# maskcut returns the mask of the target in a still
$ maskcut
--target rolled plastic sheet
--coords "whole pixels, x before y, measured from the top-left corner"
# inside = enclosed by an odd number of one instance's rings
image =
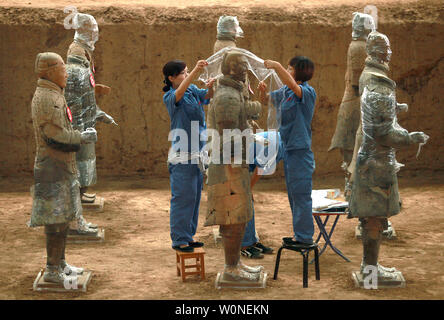
[[[236,16],[227,16],[223,15],[225,16],[220,16],[217,25],[217,34],[219,38],[224,39],[230,39],[234,40],[234,38],[241,37],[243,37],[243,31],[239,25],[239,22]]]
[[[225,53],[232,51],[241,53],[246,57],[248,64],[248,71],[259,81],[263,81],[267,84],[267,88],[269,92],[277,90],[284,86],[274,69],[267,69],[264,65],[264,60],[258,57],[252,53],[244,49],[229,47],[222,49],[207,59],[208,65],[201,74],[198,79],[204,83],[212,78],[217,79],[223,76],[221,71],[221,67]],[[279,130],[281,122],[281,105],[283,101],[279,101],[270,98],[268,102],[267,130]]]
[[[368,34],[371,32],[376,30],[374,20],[372,16],[367,14],[358,12],[354,12],[353,14],[352,25],[352,37],[354,40],[361,39],[366,39]]]

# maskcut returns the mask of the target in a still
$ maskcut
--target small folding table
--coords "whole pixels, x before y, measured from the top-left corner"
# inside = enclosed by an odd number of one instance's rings
[[[341,208],[341,211],[337,208],[332,208],[330,209],[319,210],[317,211],[313,210],[312,213],[317,225],[319,229],[319,233],[315,242],[318,243],[321,237],[321,235],[325,242],[322,248],[319,253],[319,257],[323,253],[328,246],[336,253],[349,263],[350,261],[341,251],[332,244],[331,238],[332,236],[340,216],[348,215],[345,211],[346,208]],[[335,216],[335,219],[328,233],[326,227],[329,220],[330,216]],[[330,210],[336,210],[334,211],[328,211]],[[326,217],[323,220],[322,217]],[[312,260],[310,263],[314,262]]]

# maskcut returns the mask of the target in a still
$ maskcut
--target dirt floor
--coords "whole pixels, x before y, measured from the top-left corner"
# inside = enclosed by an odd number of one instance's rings
[[[400,178],[400,191],[403,201],[403,208],[401,214],[391,219],[399,239],[384,242],[381,248],[380,262],[387,266],[395,266],[402,271],[407,283],[406,288],[374,291],[355,289],[351,277],[351,272],[358,269],[362,255],[361,242],[353,237],[357,220],[341,218],[333,237],[333,242],[352,262],[346,262],[328,248],[320,258],[321,281],[314,281],[314,266],[309,267],[309,288],[302,289],[302,263],[300,255],[285,250],[282,255],[278,281],[271,280],[276,256],[268,255],[262,260],[242,259],[247,264],[264,266],[269,275],[266,289],[241,291],[214,289],[215,276],[223,267],[223,248],[214,244],[211,227],[203,227],[206,204],[206,190],[203,194],[197,239],[205,242],[206,281],[191,278],[185,284],[176,276],[175,253],[171,248],[169,232],[169,203],[170,195],[168,179],[140,178],[103,178],[93,190],[106,199],[104,213],[85,213],[86,218],[106,229],[106,241],[101,244],[72,244],[67,247],[67,256],[70,263],[93,270],[93,278],[87,293],[80,294],[36,293],[31,288],[38,271],[45,263],[45,237],[41,228],[31,229],[24,225],[30,217],[31,201],[28,189],[33,180],[8,179],[0,181],[0,299],[270,299],[444,299],[444,233],[442,228],[444,221],[442,210],[444,206],[444,174],[429,173],[418,177]],[[277,250],[283,236],[291,235],[291,216],[284,181],[279,179],[259,181],[254,193],[257,230],[263,242]],[[341,187],[343,182],[341,177],[313,181],[315,189]]]

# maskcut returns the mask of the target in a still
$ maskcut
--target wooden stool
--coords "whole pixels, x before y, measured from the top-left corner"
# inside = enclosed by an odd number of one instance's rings
[[[193,275],[199,275],[203,281],[205,278],[205,270],[204,257],[205,251],[201,248],[194,248],[194,252],[183,252],[176,250],[176,257],[177,275],[182,277],[182,281],[185,281],[186,276]],[[186,265],[184,261],[188,259],[195,259],[195,264],[190,265]],[[185,271],[190,268],[195,268],[195,271]]]

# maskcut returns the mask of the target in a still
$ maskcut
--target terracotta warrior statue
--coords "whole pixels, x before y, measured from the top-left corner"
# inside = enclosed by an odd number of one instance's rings
[[[359,78],[363,69],[366,56],[366,42],[368,34],[375,29],[374,22],[372,16],[354,11],[352,23],[352,40],[349,46],[347,56],[347,68],[345,76],[345,89],[344,93],[337,117],[337,123],[335,133],[332,139],[328,152],[337,148],[341,151],[343,158],[343,162],[342,167],[346,173],[346,180],[344,193],[347,200],[350,195],[349,174],[347,169],[351,162],[355,143],[355,136],[360,124],[360,105]]]
[[[387,225],[387,218],[399,213],[400,209],[397,176],[400,166],[395,157],[395,149],[425,142],[429,137],[422,132],[409,132],[398,124],[396,115],[399,110],[406,109],[407,105],[396,103],[396,83],[388,77],[389,63],[391,55],[389,39],[385,35],[375,31],[369,34],[366,45],[367,57],[364,70],[360,78],[362,125],[363,139],[357,156],[349,208],[349,217],[359,218],[362,224],[363,258],[360,271],[362,275],[367,266],[373,266],[378,271],[378,283],[396,284],[400,274],[395,268],[387,268],[378,264],[379,250],[382,232]]]
[[[107,86],[95,83],[95,65],[93,56],[94,46],[97,41],[99,36],[97,23],[93,16],[86,14],[78,13],[74,16],[73,25],[76,30],[73,43],[69,47],[67,55],[67,64],[68,80],[65,95],[67,102],[73,113],[73,127],[81,131],[88,127],[95,127],[97,120],[110,124],[115,123],[113,118],[100,109],[96,103],[96,94],[100,95],[109,93],[111,89]],[[79,180],[81,187],[81,197],[83,203],[94,202],[95,195],[86,193],[88,187],[95,184],[97,179],[96,172],[96,167],[95,144],[91,144],[87,146],[82,146],[81,150],[77,153],[77,163],[79,171]]]
[[[69,222],[82,214],[82,209],[77,176],[76,153],[82,145],[94,144],[97,140],[97,135],[95,129],[89,127],[81,132],[72,128],[72,115],[63,95],[67,77],[64,61],[58,54],[46,52],[37,54],[35,65],[35,71],[38,75],[37,87],[32,100],[32,118],[36,142],[36,153],[34,170],[35,183],[33,189],[33,200],[31,220],[29,224],[31,227],[44,226],[46,237],[47,263],[44,277],[44,281],[62,284],[68,275],[82,274],[84,269],[71,266],[65,261],[65,248]]]
[[[208,209],[205,226],[219,225],[225,254],[225,268],[221,275],[222,281],[239,284],[259,281],[263,267],[250,267],[242,264],[240,260],[241,242],[243,238],[246,224],[252,217],[252,208],[249,171],[246,161],[246,140],[242,141],[242,164],[234,164],[233,157],[235,153],[231,147],[227,148],[223,137],[224,129],[237,129],[241,132],[248,128],[253,134],[246,120],[257,118],[261,110],[261,103],[246,100],[243,93],[248,65],[246,57],[240,51],[232,50],[224,54],[221,69],[223,76],[219,80],[209,111],[208,129],[216,129],[221,138],[220,144],[216,145],[216,141],[212,141],[212,155],[208,170]],[[215,158],[215,148],[219,148],[220,159]]]
[[[93,16],[86,14],[78,13],[74,16],[73,25],[76,30],[73,43],[69,46],[67,57],[67,71],[68,75],[67,86],[65,90],[65,96],[73,116],[73,127],[81,132],[90,127],[94,129],[97,120],[110,124],[115,123],[112,117],[101,110],[96,103],[96,94],[106,94],[110,92],[110,88],[104,85],[96,84],[94,79],[95,69],[94,61],[93,57],[94,45],[98,38],[98,26],[96,21]],[[80,191],[82,203],[93,203],[95,200],[95,194],[90,194],[86,193],[88,187],[95,184],[97,180],[96,169],[95,143],[85,145],[82,145],[80,149],[76,154],[77,166],[79,174],[78,178],[80,183]],[[82,215],[72,224],[71,228],[81,234],[90,234],[97,233],[97,225],[86,222]]]

